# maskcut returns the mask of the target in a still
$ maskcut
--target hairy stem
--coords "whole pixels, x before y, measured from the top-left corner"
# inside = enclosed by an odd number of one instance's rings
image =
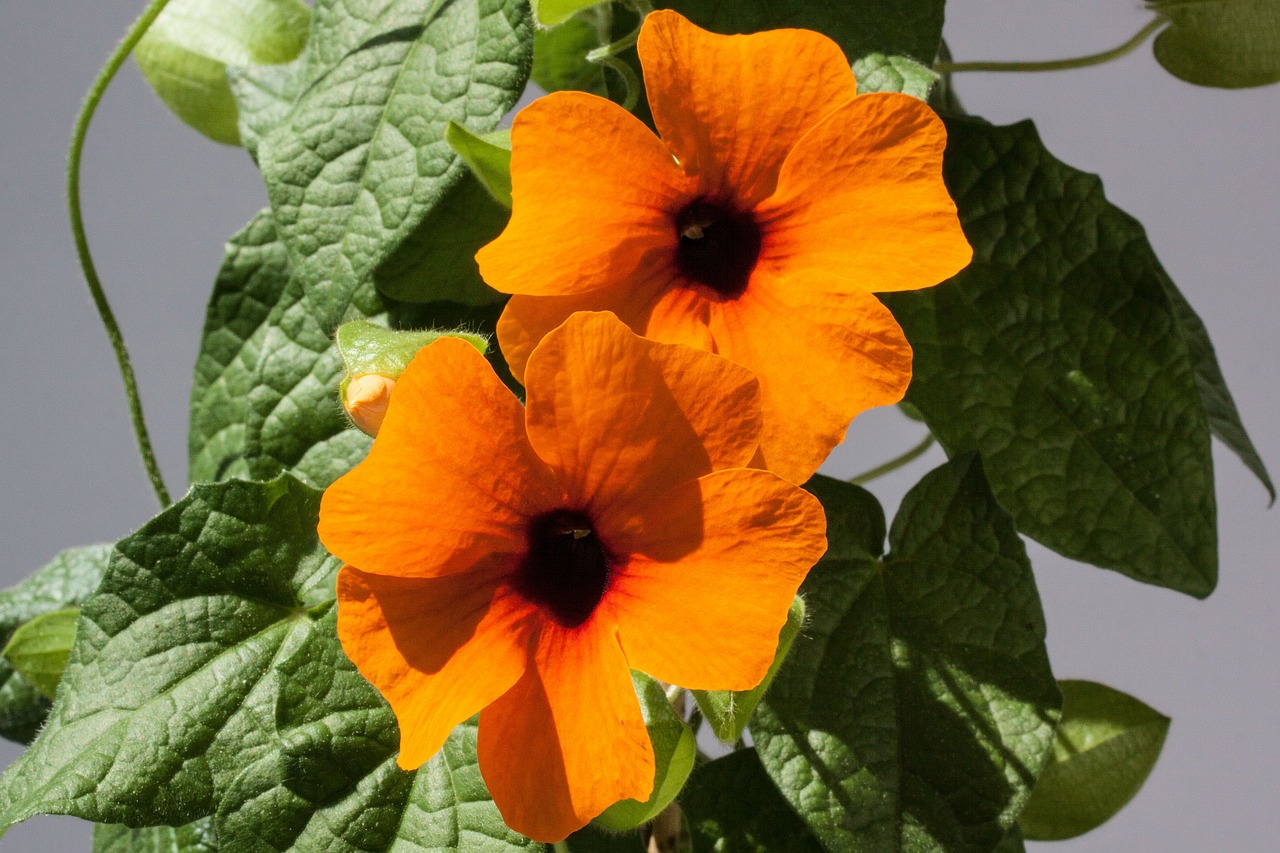
[[[848,481],[855,485],[862,485],[908,464],[928,451],[935,442],[934,436],[930,433],[919,443],[901,455],[852,478]]]

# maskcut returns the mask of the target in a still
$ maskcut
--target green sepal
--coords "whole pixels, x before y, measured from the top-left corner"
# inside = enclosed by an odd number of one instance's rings
[[[655,755],[656,770],[653,793],[644,803],[630,798],[617,802],[594,819],[593,823],[610,830],[619,831],[635,828],[652,820],[680,793],[694,766],[697,750],[695,733],[674,710],[661,685],[648,675],[633,671],[632,678]]]
[[[501,130],[480,135],[451,120],[445,132],[445,139],[453,150],[460,155],[473,174],[496,200],[509,210],[512,206],[511,183],[511,143],[509,130]]]
[[[1197,85],[1225,88],[1241,88],[1267,85],[1280,81],[1280,3],[1271,0],[1149,0],[1148,8],[1169,20],[1171,24],[1156,37],[1153,48],[1157,61],[1174,76]]]
[[[395,330],[364,320],[356,320],[342,324],[336,332],[336,342],[347,371],[347,378],[364,374],[376,374],[396,380],[420,350],[442,337],[455,337],[466,341],[484,355],[490,342],[487,336],[460,331],[443,331],[425,330],[421,331]]]
[[[162,101],[185,123],[217,142],[240,145],[237,105],[226,76],[228,66],[264,65],[288,62],[298,56],[306,42],[310,17],[309,7],[299,0],[172,0],[135,47],[135,57],[142,74]]]
[[[531,0],[531,4],[535,23],[540,27],[547,28],[555,27],[566,22],[578,12],[601,4],[605,0]]]
[[[28,679],[42,693],[51,699],[55,694],[74,641],[80,608],[72,607],[44,614],[20,626],[14,633],[0,654],[20,674]]]
[[[927,101],[934,86],[941,78],[937,72],[907,57],[899,56],[887,56],[881,53],[871,53],[857,59],[852,66],[859,94],[890,92],[907,94],[921,100]]]
[[[783,663],[804,621],[805,607],[803,599],[797,595],[790,606],[786,621],[780,631],[774,660],[762,681],[755,687],[746,691],[691,691],[714,734],[723,742],[732,744],[739,740],[780,667]]]
[[[1056,735],[1053,757],[1041,775],[1019,820],[1026,839],[1045,841],[1072,838],[1092,830],[1112,817],[1136,795],[1158,760],[1171,720],[1142,702],[1115,689],[1094,682],[1066,680],[1059,683],[1063,696],[1062,716]]]

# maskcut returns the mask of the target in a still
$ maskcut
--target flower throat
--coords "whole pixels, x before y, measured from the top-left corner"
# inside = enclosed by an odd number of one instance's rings
[[[529,548],[516,574],[515,585],[520,594],[549,612],[556,622],[565,627],[574,628],[584,623],[594,611],[606,591],[610,577],[611,562],[607,552],[595,533],[591,518],[581,511],[557,510],[538,516],[530,523],[528,536]]]
[[[691,203],[676,217],[675,224],[679,240],[676,256],[678,269],[688,280],[708,287],[727,300],[742,296],[760,254],[761,236],[759,227],[750,213],[744,213],[722,204],[699,199]]]

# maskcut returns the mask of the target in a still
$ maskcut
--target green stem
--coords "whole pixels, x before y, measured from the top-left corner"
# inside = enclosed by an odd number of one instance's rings
[[[851,484],[862,485],[900,468],[908,464],[928,451],[934,445],[935,437],[930,433],[918,444],[899,456],[850,479]]]
[[[1112,49],[1098,53],[1074,58],[1048,61],[1010,62],[991,61],[961,62],[956,63],[946,62],[935,63],[933,69],[939,73],[951,73],[969,71],[1007,72],[1034,71],[1054,71],[1081,68],[1102,64],[1124,56],[1136,49],[1152,35],[1168,23],[1167,19],[1161,16],[1157,16],[1126,42]]]
[[[153,0],[132,26],[110,57],[90,89],[75,125],[67,165],[67,191],[70,222],[77,252],[87,285],[116,356],[129,404],[134,431],[145,468],[157,497],[163,508],[171,502],[154,454],[144,419],[136,380],[123,337],[106,297],[93,262],[84,228],[80,197],[80,170],[86,133],[98,105],[109,84],[141,38],[167,4],[169,0]]]
[[[565,840],[554,842],[552,846],[555,853],[571,853],[569,846]]]

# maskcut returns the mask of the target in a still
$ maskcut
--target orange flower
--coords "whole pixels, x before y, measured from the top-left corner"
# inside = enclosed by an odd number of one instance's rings
[[[890,93],[858,96],[849,65],[836,43],[813,31],[783,30],[729,37],[708,33],[668,10],[647,16],[637,44],[658,137],[619,106],[586,93],[560,92],[536,101],[517,116],[512,132],[513,215],[505,231],[476,256],[484,279],[500,292],[514,293],[498,325],[498,338],[517,378],[537,341],[575,310],[611,310],[641,335],[711,350],[752,369],[760,380],[765,414],[761,444],[766,466],[796,483],[806,480],[841,439],[856,413],[900,400],[910,379],[911,350],[899,326],[872,293],[931,286],[962,269],[972,256],[940,174],[946,130],[932,110],[916,98]]]
[[[509,826],[540,841],[560,840],[621,798],[648,799],[654,782],[654,756],[629,674],[631,668],[691,688],[744,690],[757,684],[769,668],[793,593],[826,547],[824,513],[814,497],[769,472],[744,468],[756,451],[760,426],[758,385],[747,370],[706,352],[639,339],[609,314],[575,314],[534,349],[525,368],[529,405],[522,407],[471,344],[446,337],[421,351],[398,381],[385,421],[367,459],[325,491],[318,530],[325,545],[346,564],[338,578],[339,636],[349,657],[390,703],[401,726],[400,766],[415,769],[437,751],[455,725],[480,711],[479,768]]]

